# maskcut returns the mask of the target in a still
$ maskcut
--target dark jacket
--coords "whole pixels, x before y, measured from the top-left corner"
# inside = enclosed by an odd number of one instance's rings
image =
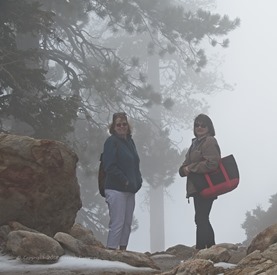
[[[139,166],[140,160],[132,137],[128,135],[126,140],[117,136],[114,134],[107,138],[104,144],[103,161],[104,169],[106,173],[105,189],[110,189],[124,192],[128,192],[135,193],[141,188],[142,184],[142,179],[140,170]]]
[[[183,168],[187,166],[192,173],[204,173],[211,172],[217,169],[218,167],[221,156],[220,155],[220,149],[216,139],[212,136],[209,136],[198,139],[194,138],[192,141],[192,144],[188,151],[186,155],[185,160],[182,165],[179,169],[179,173],[182,178],[186,176],[183,171]],[[187,180],[187,197],[193,196],[197,192],[195,188],[189,174]]]

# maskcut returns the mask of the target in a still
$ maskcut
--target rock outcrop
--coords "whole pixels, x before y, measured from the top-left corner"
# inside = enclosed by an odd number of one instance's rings
[[[52,238],[44,234],[40,233],[28,228],[27,227],[16,222],[12,222],[11,225],[16,224],[17,227],[6,225],[0,227],[0,239],[2,239],[2,250],[4,252],[21,259],[23,263],[28,263],[33,264],[42,263],[46,264],[58,261],[60,256],[66,253],[78,257],[82,257],[113,261],[123,262],[136,267],[146,267],[155,270],[159,270],[159,268],[151,258],[143,253],[112,250],[105,249],[102,243],[97,241],[94,237],[93,232],[76,223],[73,227],[71,231],[74,236],[63,232],[59,232]]]
[[[76,164],[78,160],[76,154],[60,142],[48,140],[39,140],[24,136],[11,135],[1,133],[0,139],[0,225],[8,224],[11,221],[16,221],[49,236],[53,236],[58,231],[69,232],[75,221],[76,215],[81,206],[80,191],[76,175]]]
[[[220,274],[231,275],[254,274],[265,274],[269,275],[277,274],[277,242],[273,242],[276,236],[276,232],[272,229],[274,226],[269,227],[259,234],[253,240],[249,247],[245,247],[239,244],[234,244],[224,243],[215,245],[210,248],[197,251],[192,247],[182,245],[178,245],[167,249],[166,251],[152,254],[148,252],[142,253],[128,251],[106,250],[103,245],[94,238],[93,232],[77,224],[73,226],[69,233],[59,232],[52,238],[27,227],[16,222],[11,222],[10,225],[4,225],[0,227],[0,238],[2,241],[3,252],[7,253],[20,258],[22,262],[31,264],[38,263],[49,264],[59,260],[60,255],[68,254],[72,256],[122,262],[138,268],[144,268],[139,271],[132,271],[128,272],[120,270],[121,269],[110,271],[105,270],[101,271],[86,270],[74,271],[74,274],[96,274],[100,275],[113,274],[135,274],[188,275],[194,274],[205,275],[213,275]],[[62,275],[65,270],[55,270],[55,273],[46,273],[49,274]],[[29,275],[40,274],[27,271]],[[261,250],[260,247],[261,243],[265,243]]]
[[[179,275],[193,274],[208,275],[224,274],[229,275],[254,274],[277,274],[277,242],[273,242],[274,238],[276,234],[277,226],[272,226],[266,229],[255,237],[249,247],[245,247],[239,244],[232,244],[224,243],[215,245],[208,249],[203,249],[197,252],[194,248],[183,245],[178,245],[169,248],[165,251],[152,254],[148,252],[144,253],[140,253],[131,251],[115,251],[105,249],[102,243],[96,240],[92,231],[85,228],[79,224],[74,224],[69,233],[61,232],[57,232],[53,238],[29,228],[17,222],[10,222],[9,225],[0,226],[0,240],[2,240],[2,252],[8,253],[16,257],[20,258],[22,262],[31,264],[38,263],[49,264],[58,261],[60,256],[66,254],[81,257],[122,262],[138,268],[147,268],[143,271],[140,271],[139,275],[146,274]],[[128,274],[118,270],[114,270],[112,274]],[[82,274],[95,274],[93,270],[87,273],[82,270]],[[260,249],[260,243],[264,243],[262,249]],[[55,270],[56,274],[63,274]],[[132,271],[130,274],[139,274]],[[103,274],[98,270],[98,274]]]

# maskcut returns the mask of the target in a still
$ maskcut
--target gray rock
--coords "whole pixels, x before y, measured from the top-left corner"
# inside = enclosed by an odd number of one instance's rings
[[[8,234],[8,238],[6,246],[8,251],[9,251],[14,255],[19,256],[24,263],[30,263],[34,264],[41,263],[52,263],[57,261],[60,256],[64,254],[64,250],[57,241],[50,237],[44,234],[40,233],[36,233],[25,231],[20,230],[16,231],[13,231]]]
[[[62,143],[56,141],[35,139],[28,137],[0,133],[0,140],[0,209],[6,209],[0,212],[0,226],[7,224],[11,221],[16,221],[28,227],[50,236],[54,236],[57,231],[69,232],[75,221],[76,215],[81,206],[80,191],[76,175],[76,164],[78,159],[75,153],[73,152]]]
[[[277,224],[273,224],[255,236],[255,237],[251,242],[247,249],[247,254],[249,254],[256,250],[260,250],[261,252],[268,248],[271,244],[273,244],[277,242]]]

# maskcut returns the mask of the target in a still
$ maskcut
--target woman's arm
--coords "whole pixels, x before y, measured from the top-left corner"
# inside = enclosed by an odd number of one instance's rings
[[[199,173],[204,173],[211,172],[217,169],[221,158],[220,153],[220,149],[216,140],[214,137],[207,137],[203,144],[202,144],[200,148],[201,152],[201,158],[197,161],[193,162],[187,166],[190,172]]]

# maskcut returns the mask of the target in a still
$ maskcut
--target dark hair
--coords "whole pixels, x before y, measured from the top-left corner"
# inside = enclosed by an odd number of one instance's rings
[[[114,113],[113,116],[111,125],[109,126],[109,130],[110,134],[114,134],[116,133],[115,130],[115,126],[116,122],[115,124],[117,118],[125,119],[128,125],[128,133],[126,134],[131,134],[131,128],[129,123],[127,119],[127,114],[124,112],[117,112],[119,113]]]
[[[203,114],[199,114],[194,120],[194,127],[196,123],[201,123],[205,124],[208,128],[208,132],[211,136],[215,136],[215,131],[212,121],[207,115]],[[194,135],[197,137],[195,130],[195,126],[194,129]]]

